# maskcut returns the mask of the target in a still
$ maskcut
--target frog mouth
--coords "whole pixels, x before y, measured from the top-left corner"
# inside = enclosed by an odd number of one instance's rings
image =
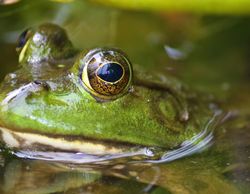
[[[213,131],[224,117],[218,117],[222,112],[217,112],[205,125],[202,131],[190,139],[185,141],[178,147],[171,150],[166,149],[142,146],[130,145],[119,143],[105,141],[91,140],[83,138],[74,139],[74,137],[64,136],[55,136],[55,137],[44,134],[39,134],[27,132],[19,132],[0,126],[0,142],[5,143],[7,147],[13,149],[12,153],[18,157],[23,158],[35,159],[60,162],[73,163],[95,163],[109,161],[115,159],[126,158],[130,158],[134,161],[141,161],[153,163],[160,163],[173,161],[201,151],[212,144],[213,135]]]
[[[8,148],[15,150],[38,151],[46,151],[50,152],[51,151],[56,152],[54,151],[65,152],[72,152],[76,153],[79,152],[87,154],[96,155],[112,155],[123,154],[127,152],[132,152],[136,150],[140,150],[139,146],[132,145],[128,145],[120,143],[108,142],[95,140],[91,140],[83,138],[79,139],[70,138],[67,136],[57,136],[55,137],[44,134],[39,134],[27,132],[22,132],[14,131],[10,129],[0,126],[0,131],[1,133],[0,137],[0,141],[7,145]]]

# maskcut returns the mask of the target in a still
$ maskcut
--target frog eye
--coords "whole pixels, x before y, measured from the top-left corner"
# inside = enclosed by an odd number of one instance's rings
[[[29,28],[25,30],[20,34],[20,35],[18,39],[17,44],[16,50],[19,52],[24,46],[29,38],[31,34],[31,29]]]
[[[95,97],[99,99],[107,100],[111,99],[115,99],[119,97],[127,92],[131,84],[132,76],[132,66],[125,53],[117,49],[101,48],[97,48],[99,49],[94,49],[88,52],[80,61],[80,73],[79,75],[81,82],[85,89]]]

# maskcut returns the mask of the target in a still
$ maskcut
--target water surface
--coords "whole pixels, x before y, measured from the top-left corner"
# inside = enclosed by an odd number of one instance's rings
[[[120,193],[244,193],[250,193],[250,97],[250,55],[249,51],[250,35],[250,16],[209,15],[182,13],[153,12],[121,10],[88,3],[84,1],[73,1],[69,3],[59,3],[55,1],[31,1],[25,0],[18,3],[4,6],[0,6],[0,49],[1,53],[0,64],[0,79],[18,67],[17,58],[15,51],[17,37],[25,28],[45,22],[53,22],[61,25],[66,29],[74,44],[79,48],[90,48],[104,46],[113,46],[122,48],[130,57],[133,62],[147,71],[154,71],[176,76],[195,89],[210,95],[223,110],[225,116],[220,125],[213,134],[213,145],[190,156],[159,164],[143,163],[131,163],[123,158],[110,163],[102,162],[98,164],[85,164],[81,165],[15,158],[10,156],[3,152],[0,159],[0,193]]]

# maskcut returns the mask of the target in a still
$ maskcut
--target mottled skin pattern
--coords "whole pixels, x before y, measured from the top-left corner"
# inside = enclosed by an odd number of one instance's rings
[[[0,127],[14,131],[45,135],[49,137],[62,137],[70,141],[76,139],[83,141],[85,139],[99,141],[120,143],[132,145],[155,146],[166,148],[176,146],[195,135],[204,129],[204,127],[213,114],[208,105],[199,95],[186,89],[182,83],[171,77],[166,77],[162,80],[150,73],[135,72],[129,80],[125,88],[122,87],[124,79],[126,83],[128,78],[126,73],[120,84],[122,89],[119,94],[103,99],[103,95],[99,95],[93,88],[88,91],[83,87],[84,83],[80,76],[86,52],[79,53],[74,49],[65,32],[61,27],[53,24],[42,24],[30,34],[25,44],[21,50],[19,59],[21,68],[12,74],[7,75],[0,88]],[[118,63],[122,63],[119,58],[114,58]],[[107,49],[96,49],[100,52]],[[112,94],[109,90],[106,94]],[[106,87],[101,87],[103,91]]]
[[[126,85],[128,81],[128,79],[123,79],[118,83],[112,83],[104,82],[97,77],[95,76],[89,76],[91,85],[94,89],[100,93],[108,96],[111,95],[119,94],[124,88]]]

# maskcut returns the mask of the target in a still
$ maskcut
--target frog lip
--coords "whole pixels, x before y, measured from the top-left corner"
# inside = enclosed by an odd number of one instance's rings
[[[102,141],[85,139],[85,138],[78,139],[70,138],[68,136],[51,136],[44,134],[39,134],[28,132],[24,132],[14,131],[5,127],[0,126],[0,141],[4,142],[9,148],[21,150],[40,151],[55,151],[76,152],[80,152],[93,155],[121,154],[125,152],[129,152],[134,150],[138,150],[138,146],[129,145]]]

